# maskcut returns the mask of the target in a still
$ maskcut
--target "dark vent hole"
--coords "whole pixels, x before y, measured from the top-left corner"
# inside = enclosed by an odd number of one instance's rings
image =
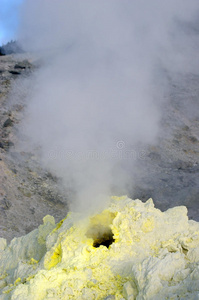
[[[92,238],[93,238],[94,242],[93,243],[93,247],[97,248],[101,246],[102,245],[107,247],[108,248],[113,242],[114,244],[115,239],[113,238],[113,234],[111,229],[109,228],[111,227],[105,227],[101,225],[97,225],[92,228],[89,229],[86,235],[87,237]]]

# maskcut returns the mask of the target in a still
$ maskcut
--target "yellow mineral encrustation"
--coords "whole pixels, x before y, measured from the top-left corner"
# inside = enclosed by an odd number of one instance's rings
[[[196,299],[199,292],[199,223],[192,220],[188,220],[186,207],[182,206],[172,208],[164,212],[155,208],[152,199],[144,203],[139,200],[131,200],[126,196],[121,197],[112,197],[107,208],[95,215],[84,217],[72,212],[56,225],[52,216],[45,216],[43,225],[23,237],[13,239],[7,247],[5,239],[0,239],[0,300],[37,300],[58,299],[91,300],[112,299],[119,300],[126,299],[130,300],[153,299]]]

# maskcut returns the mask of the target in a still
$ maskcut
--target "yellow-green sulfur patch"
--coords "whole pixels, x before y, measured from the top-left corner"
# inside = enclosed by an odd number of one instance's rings
[[[45,217],[43,224],[37,230],[22,238],[16,239],[1,252],[0,272],[7,275],[0,278],[0,284],[3,279],[0,300],[16,300],[20,299],[33,300],[63,300],[67,299],[76,300],[101,300],[113,297],[117,300],[129,299],[145,299],[149,300],[160,299],[195,299],[199,292],[199,223],[188,220],[186,207],[177,207],[164,212],[154,208],[154,204],[151,199],[144,203],[139,200],[131,200],[125,196],[111,198],[109,207],[95,215],[84,217],[71,213],[55,226],[54,219],[50,216]],[[31,249],[29,245],[33,238],[34,242]]]

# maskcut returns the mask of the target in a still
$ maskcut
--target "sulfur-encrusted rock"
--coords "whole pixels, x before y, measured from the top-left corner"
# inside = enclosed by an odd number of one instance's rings
[[[199,223],[188,219],[186,207],[182,206],[172,208],[164,212],[155,208],[151,198],[145,204],[139,200],[132,200],[125,196],[123,197],[112,197],[108,207],[98,214],[88,217],[75,213],[70,213],[62,221],[55,225],[53,217],[48,216],[44,217],[44,224],[34,231],[23,237],[15,239],[6,247],[2,247],[0,268],[1,274],[0,286],[1,290],[0,300],[11,300],[78,299],[121,299],[135,300],[176,299],[195,299],[199,291]]]

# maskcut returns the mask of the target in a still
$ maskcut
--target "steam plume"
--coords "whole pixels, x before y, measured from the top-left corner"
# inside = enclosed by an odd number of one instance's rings
[[[125,165],[133,165],[133,160],[143,158],[140,152],[135,151],[137,145],[154,142],[158,133],[159,122],[161,117],[161,105],[163,101],[166,84],[163,70],[172,71],[184,71],[191,67],[191,56],[193,49],[192,40],[180,28],[180,23],[188,23],[193,20],[198,9],[198,1],[169,0],[165,2],[157,0],[148,1],[112,0],[67,0],[63,1],[45,0],[26,0],[21,12],[21,27],[19,33],[21,42],[27,50],[39,54],[42,59],[42,65],[33,81],[34,87],[29,97],[25,125],[25,133],[30,136],[33,144],[42,146],[42,161],[52,172],[61,177],[66,188],[72,185],[77,193],[76,199],[82,199],[74,202],[74,206],[83,207],[90,207],[92,203],[96,204],[93,196],[100,193],[107,194],[111,193],[115,184],[121,192],[128,183],[129,173],[125,170]]]

